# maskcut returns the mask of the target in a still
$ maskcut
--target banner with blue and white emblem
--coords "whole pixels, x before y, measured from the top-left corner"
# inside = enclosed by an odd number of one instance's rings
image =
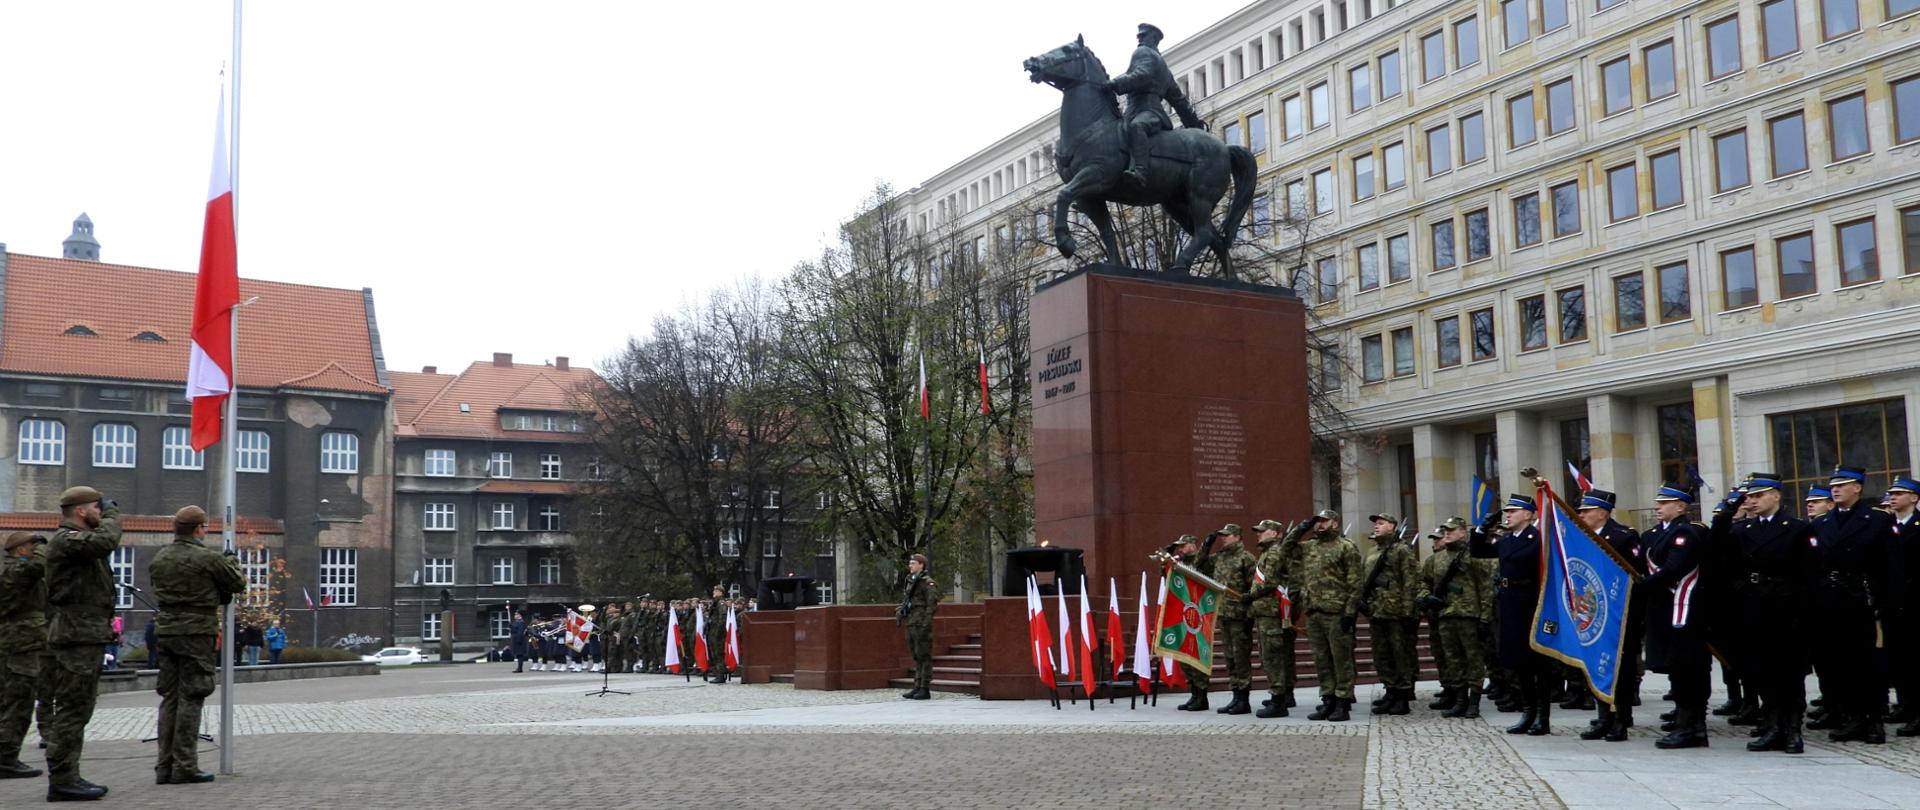
[[[1537,496],[1543,568],[1540,595],[1530,640],[1533,650],[1583,670],[1597,699],[1610,704],[1614,702],[1621,660],[1634,652],[1623,650],[1626,612],[1633,583],[1631,569],[1609,544],[1602,542],[1576,520],[1573,513],[1544,479],[1538,479]]]

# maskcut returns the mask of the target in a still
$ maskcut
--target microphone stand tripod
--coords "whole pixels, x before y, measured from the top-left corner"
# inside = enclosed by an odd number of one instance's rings
[[[631,692],[616,690],[612,690],[609,685],[612,667],[602,666],[603,684],[599,690],[586,693],[582,696],[603,697],[609,694],[614,694],[630,696]]]
[[[135,586],[117,583],[116,585],[155,613],[157,622],[158,607],[143,596],[144,591]],[[148,649],[149,662],[157,671],[158,665],[157,650]],[[215,738],[211,735],[201,732],[196,735],[201,740],[211,743],[216,743]],[[142,743],[154,742],[158,740],[158,735],[141,739]],[[227,650],[222,650],[221,654],[227,654]]]

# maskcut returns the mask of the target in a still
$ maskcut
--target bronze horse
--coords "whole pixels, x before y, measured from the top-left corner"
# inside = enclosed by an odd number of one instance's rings
[[[1232,278],[1229,251],[1239,225],[1250,209],[1256,188],[1257,167],[1252,153],[1241,146],[1230,146],[1200,129],[1178,129],[1162,132],[1150,140],[1147,180],[1144,186],[1121,181],[1127,164],[1119,105],[1107,84],[1109,76],[1097,58],[1080,39],[1023,62],[1033,82],[1052,85],[1063,93],[1055,157],[1063,183],[1055,202],[1053,229],[1061,255],[1072,259],[1077,248],[1066,226],[1069,202],[1088,217],[1097,229],[1109,262],[1122,261],[1108,203],[1137,206],[1160,205],[1189,236],[1168,271],[1186,275],[1203,250],[1212,249],[1227,277]],[[1232,182],[1235,193],[1224,222],[1216,227],[1212,220],[1214,210]]]

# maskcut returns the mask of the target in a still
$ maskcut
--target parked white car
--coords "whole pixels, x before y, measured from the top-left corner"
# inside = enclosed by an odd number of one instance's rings
[[[391,665],[408,665],[421,663],[426,660],[419,648],[411,647],[387,647],[373,654],[360,656],[362,661],[375,663],[382,666]]]

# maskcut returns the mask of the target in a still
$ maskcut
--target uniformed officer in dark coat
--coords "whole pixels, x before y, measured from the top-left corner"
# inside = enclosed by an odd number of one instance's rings
[[[1541,546],[1539,532],[1533,524],[1537,514],[1537,505],[1531,496],[1512,494],[1502,510],[1502,530],[1494,531],[1485,526],[1474,529],[1468,546],[1473,557],[1497,559],[1495,610],[1497,617],[1497,652],[1500,665],[1513,672],[1522,695],[1521,719],[1506,730],[1509,734],[1550,735],[1551,679],[1557,662],[1532,650],[1529,639],[1538,599]]]
[[[1732,581],[1734,621],[1723,623],[1736,629],[1738,657],[1734,663],[1754,689],[1747,698],[1761,702],[1766,731],[1746,747],[1751,751],[1803,752],[1802,727],[1805,710],[1804,680],[1808,672],[1806,618],[1813,554],[1809,524],[1781,508],[1782,484],[1777,474],[1756,472],[1712,521],[1708,544],[1725,563],[1725,572]],[[1736,521],[1733,512],[1744,505],[1749,519]]]
[[[1899,565],[1890,513],[1871,508],[1873,501],[1861,497],[1867,474],[1858,466],[1836,467],[1829,482],[1835,508],[1812,522],[1816,556],[1814,567],[1816,578],[1812,591],[1814,656],[1825,663],[1826,708],[1841,723],[1830,735],[1831,740],[1884,743],[1887,681],[1877,651],[1883,640],[1886,620],[1893,618],[1890,588]]]
[[[1584,740],[1626,741],[1632,722],[1632,706],[1640,686],[1640,657],[1645,631],[1645,588],[1634,588],[1626,610],[1622,644],[1622,656],[1617,669],[1616,705],[1601,703],[1597,706],[1597,716],[1588,729],[1579,735]],[[1577,519],[1611,548],[1627,564],[1635,575],[1645,577],[1646,571],[1640,536],[1637,532],[1611,518],[1617,502],[1616,493],[1595,488],[1585,492],[1575,510]]]
[[[1125,115],[1129,163],[1122,179],[1140,185],[1146,184],[1149,137],[1171,128],[1162,101],[1170,104],[1179,116],[1184,127],[1204,129],[1206,125],[1193,109],[1158,50],[1163,34],[1156,26],[1144,23],[1138,25],[1137,44],[1127,71],[1111,80],[1110,90],[1126,97],[1127,105]]]
[[[23,763],[18,756],[34,710],[41,662],[46,639],[45,599],[46,537],[16,531],[7,537],[0,561],[0,778],[35,778],[42,772]]]
[[[930,698],[934,607],[937,597],[930,576],[927,572],[928,559],[923,555],[915,554],[909,559],[906,592],[902,603],[898,609],[898,619],[905,625],[907,645],[915,663],[914,688],[902,696],[907,699],[925,700]]]
[[[1648,573],[1643,586],[1647,591],[1646,668],[1669,676],[1675,711],[1672,731],[1655,743],[1661,749],[1704,747],[1708,744],[1705,727],[1711,679],[1703,601],[1700,589],[1700,561],[1705,552],[1705,533],[1700,526],[1687,520],[1687,509],[1695,501],[1691,492],[1673,483],[1662,486],[1655,497],[1658,524],[1640,536]]]
[[[117,583],[108,561],[121,541],[120,510],[92,487],[78,486],[65,490],[59,499],[63,517],[47,548],[48,660],[52,664],[41,672],[42,686],[51,715],[41,721],[48,744],[49,801],[96,800],[106,795],[108,789],[82,779],[79,774],[85,728],[94,713],[103,647],[114,639],[111,626]]]
[[[525,662],[528,656],[528,625],[523,611],[516,611],[513,616],[509,637],[509,646],[510,652],[516,663],[516,673],[524,672]]]
[[[1910,475],[1895,478],[1888,492],[1896,552],[1901,562],[1900,581],[1897,586],[1901,607],[1897,623],[1889,634],[1890,660],[1900,707],[1889,719],[1893,722],[1905,723],[1895,731],[1901,737],[1920,736],[1920,512],[1915,509],[1920,500],[1920,481]]]
[[[211,783],[216,777],[197,768],[197,744],[204,699],[214,691],[219,652],[220,608],[246,589],[246,583],[235,558],[206,548],[203,543],[208,515],[200,506],[187,506],[176,512],[173,543],[159,550],[149,566],[149,576],[157,602],[156,633],[159,646],[157,690],[162,698],[157,721],[158,758],[155,771],[157,784]]]

